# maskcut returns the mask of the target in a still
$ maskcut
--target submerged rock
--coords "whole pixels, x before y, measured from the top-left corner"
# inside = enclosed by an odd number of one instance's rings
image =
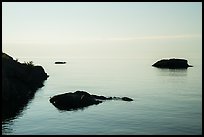
[[[133,101],[133,99],[126,97],[121,97],[123,98],[117,97],[108,97],[102,96],[92,95],[84,91],[77,91],[73,93],[71,92],[62,94],[51,97],[49,101],[57,108],[61,110],[74,110],[81,109],[88,106],[92,105],[96,105],[103,102],[103,101],[108,100],[118,100],[129,101]]]
[[[43,82],[47,79],[48,75],[47,74],[42,67],[43,66],[33,66],[32,61],[27,63],[21,63],[4,53],[2,53],[2,120],[7,119],[13,117],[15,117],[23,108],[28,103],[30,99],[32,99],[37,89],[43,86]]]
[[[158,61],[152,65],[152,66],[160,68],[164,68],[175,69],[187,69],[189,67],[194,67],[190,65],[188,65],[187,60],[183,59],[178,59],[172,58],[174,59],[163,59],[159,61]]]

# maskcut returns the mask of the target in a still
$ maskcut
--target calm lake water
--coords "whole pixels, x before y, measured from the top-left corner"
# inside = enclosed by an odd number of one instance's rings
[[[2,134],[23,134],[48,135],[52,134],[63,135],[67,134],[78,135],[110,135],[115,134],[134,135],[143,134],[147,135],[162,134],[185,134],[202,135],[202,60],[199,58],[192,58],[188,59],[188,63],[194,66],[184,70],[178,70],[160,69],[150,66],[159,59],[152,58],[19,58],[20,62],[32,60],[36,65],[42,65],[50,77],[44,83],[45,86],[38,90],[34,97],[20,114],[16,118],[2,122]],[[73,92],[78,90],[83,90],[93,94],[108,96],[125,96],[135,99],[131,102],[117,101],[106,101],[100,104],[87,107],[82,110],[72,111],[60,111],[49,102],[49,97],[66,92]],[[54,61],[67,61],[67,64],[55,65]]]

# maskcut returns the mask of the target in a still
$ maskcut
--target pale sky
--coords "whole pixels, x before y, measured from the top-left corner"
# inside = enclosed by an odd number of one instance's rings
[[[72,52],[86,52],[79,49],[82,47],[87,47],[97,54],[97,46],[118,45],[118,47],[123,45],[142,46],[169,45],[168,41],[173,41],[174,46],[180,46],[186,44],[193,45],[198,48],[202,47],[202,2],[162,2],[110,2],[66,2],[2,2],[2,36],[3,52],[10,52],[18,56],[21,54],[26,56],[25,52],[31,53],[36,56],[44,54],[46,49],[46,54],[55,55],[55,51],[60,53],[58,55],[66,54],[66,50],[70,54],[75,54]],[[141,48],[137,47],[135,48],[139,50]],[[37,50],[40,46],[41,50]],[[196,49],[199,51],[202,49]]]

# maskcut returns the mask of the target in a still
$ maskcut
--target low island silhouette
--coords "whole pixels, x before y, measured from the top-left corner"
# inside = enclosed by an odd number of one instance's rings
[[[162,68],[175,69],[187,69],[189,67],[194,67],[191,65],[189,65],[187,60],[185,59],[177,59],[174,58],[170,59],[163,59],[158,61],[151,66],[153,66],[158,68]]]

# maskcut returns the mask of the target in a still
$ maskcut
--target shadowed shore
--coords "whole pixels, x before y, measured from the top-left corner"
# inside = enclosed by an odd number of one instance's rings
[[[25,63],[21,63],[17,61],[19,60],[15,60],[10,56],[4,53],[2,53],[2,120],[4,120],[9,119],[18,115],[22,109],[26,106],[30,99],[32,99],[34,95],[38,88],[44,87],[43,83],[48,77],[47,73],[45,73],[44,69],[40,66],[34,66],[32,61]]]

